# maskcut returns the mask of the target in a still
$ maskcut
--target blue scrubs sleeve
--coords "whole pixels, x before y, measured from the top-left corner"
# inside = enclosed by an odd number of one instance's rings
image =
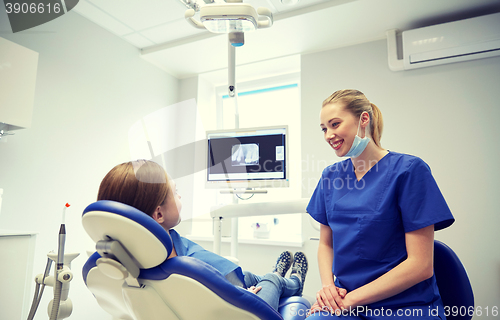
[[[423,228],[433,224],[436,231],[448,227],[454,222],[454,218],[435,180],[432,175],[429,167],[423,160],[415,157],[406,171],[401,177],[398,195],[398,205],[401,211],[405,233]]]
[[[324,175],[323,174],[312,196],[306,209],[307,213],[314,219],[320,223],[324,225],[329,225],[326,217],[326,210],[324,190],[324,178],[323,180]]]

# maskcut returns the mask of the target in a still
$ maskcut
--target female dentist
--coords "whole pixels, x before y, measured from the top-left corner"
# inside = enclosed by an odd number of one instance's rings
[[[434,231],[450,226],[454,219],[426,163],[417,157],[390,151],[382,148],[380,142],[383,125],[381,111],[358,90],[341,90],[334,93],[324,101],[320,114],[320,125],[326,141],[333,149],[337,156],[350,158],[325,168],[306,210],[320,224],[320,240],[318,250],[318,260],[322,287],[318,292],[309,318],[324,317],[337,317],[333,313],[347,319],[445,319],[443,306],[433,273],[433,249]]]

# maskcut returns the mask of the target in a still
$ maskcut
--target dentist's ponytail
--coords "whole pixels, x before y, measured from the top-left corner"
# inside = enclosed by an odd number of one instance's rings
[[[341,102],[344,106],[345,110],[351,112],[355,117],[359,118],[363,112],[367,112],[370,117],[370,130],[372,139],[377,146],[381,148],[381,141],[380,143],[383,127],[383,118],[380,109],[374,104],[369,101],[363,93],[357,90],[349,89],[335,91],[331,96],[324,100],[322,106],[323,107],[329,104]]]
[[[371,125],[370,123],[371,128],[372,138],[375,144],[379,147],[381,147],[381,143],[380,142],[382,134],[383,128],[383,119],[382,114],[380,110],[375,104],[371,103],[372,113],[373,114],[370,114],[371,121]]]

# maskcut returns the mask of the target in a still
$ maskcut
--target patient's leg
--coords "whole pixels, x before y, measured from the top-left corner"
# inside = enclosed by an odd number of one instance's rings
[[[277,311],[280,298],[292,296],[298,294],[302,291],[302,285],[300,280],[296,277],[284,278],[274,273],[269,273],[261,277],[248,272],[244,272],[245,276],[245,283],[247,287],[255,286],[263,288],[256,294]]]

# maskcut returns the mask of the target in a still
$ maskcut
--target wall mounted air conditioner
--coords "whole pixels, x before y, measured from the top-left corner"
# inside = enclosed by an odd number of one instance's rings
[[[500,56],[500,13],[496,13],[488,15],[441,24],[402,32],[402,39],[403,59],[398,61],[397,54],[397,45],[396,34],[397,30],[387,30],[389,59],[389,66],[393,71],[406,70],[443,64],[497,56]]]

